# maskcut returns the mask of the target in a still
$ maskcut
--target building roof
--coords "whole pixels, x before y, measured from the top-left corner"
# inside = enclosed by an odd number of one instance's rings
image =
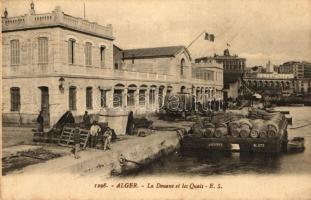
[[[123,59],[141,58],[160,57],[173,57],[182,50],[185,49],[188,54],[190,55],[186,48],[183,46],[166,46],[168,47],[163,47],[147,48],[131,49],[123,50],[124,55]]]

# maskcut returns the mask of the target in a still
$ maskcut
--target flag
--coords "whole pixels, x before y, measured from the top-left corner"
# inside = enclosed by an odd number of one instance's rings
[[[214,34],[205,33],[205,38],[203,39],[208,40],[210,40],[208,41],[214,42],[215,37]]]
[[[205,33],[205,40],[209,40],[209,34],[207,33]]]
[[[214,42],[215,37],[214,34],[210,34],[210,41]]]

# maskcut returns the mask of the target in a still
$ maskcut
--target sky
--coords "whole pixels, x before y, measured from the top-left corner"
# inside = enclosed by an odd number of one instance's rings
[[[134,48],[181,45],[187,46],[205,30],[209,33],[215,35],[215,42],[204,40],[204,33],[188,48],[193,58],[218,54],[223,54],[223,49],[228,48],[231,54],[236,54],[247,59],[246,63],[248,67],[259,65],[265,66],[269,59],[273,65],[292,60],[302,61],[303,60],[311,62],[311,0],[194,0],[190,1],[184,0],[80,0],[74,1],[68,0],[34,0],[36,13],[44,13],[51,12],[56,6],[60,6],[65,13],[82,18],[84,17],[84,5],[87,20],[97,22],[102,25],[113,24],[114,43],[123,49]],[[10,16],[23,15],[29,11],[31,0],[2,0],[2,10],[6,7]]]

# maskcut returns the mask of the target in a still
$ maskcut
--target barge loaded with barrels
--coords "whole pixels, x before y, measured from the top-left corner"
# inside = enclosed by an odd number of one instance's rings
[[[186,148],[205,149],[214,150],[233,151],[237,150],[241,152],[256,152],[275,153],[279,153],[287,149],[288,136],[287,129],[288,121],[285,116],[285,115],[279,112],[271,113],[264,110],[248,108],[243,110],[221,111],[215,112],[209,117],[198,121],[193,124],[189,132],[182,138],[182,147]]]
[[[192,99],[188,98],[184,95],[175,95],[173,104],[169,99],[166,99],[166,113],[170,113],[175,116],[179,114],[185,119],[195,121],[188,132],[182,134],[183,136],[181,142],[183,149],[202,149],[228,151],[252,152],[275,153],[287,152],[288,140],[287,126],[291,123],[292,118],[285,116],[286,112],[276,111],[272,109],[263,109],[246,106],[243,108],[232,110],[221,109],[221,103],[213,107],[213,104],[208,104],[207,110],[202,108],[204,106],[196,106],[198,109],[193,112],[188,112],[193,110],[189,109],[194,103]],[[171,105],[179,105],[173,107]],[[176,99],[178,100],[176,104]]]

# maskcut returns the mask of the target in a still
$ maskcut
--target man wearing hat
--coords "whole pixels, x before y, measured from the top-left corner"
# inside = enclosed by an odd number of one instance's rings
[[[96,120],[94,120],[91,126],[90,131],[90,138],[89,147],[93,148],[94,147],[95,147],[97,141],[97,137],[99,133],[101,130],[101,129]]]

